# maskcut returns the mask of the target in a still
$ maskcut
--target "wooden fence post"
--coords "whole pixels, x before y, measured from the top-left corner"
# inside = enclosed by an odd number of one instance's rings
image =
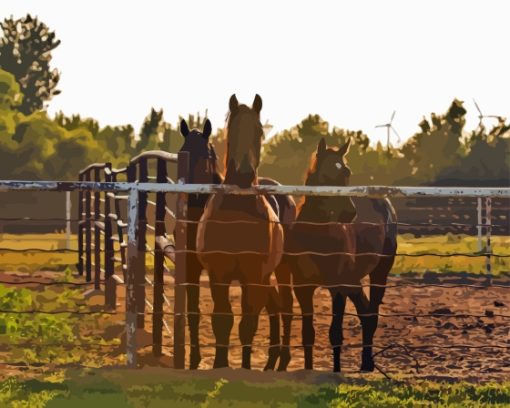
[[[89,282],[92,280],[91,271],[91,240],[92,242],[91,235],[91,191],[89,190],[85,192],[85,254],[86,260],[85,264],[86,272],[86,281]],[[85,171],[85,181],[91,181],[90,170]]]
[[[153,321],[153,355],[157,357],[162,355],[162,337],[163,319],[164,269],[164,249],[158,245],[157,236],[165,236],[165,224],[166,204],[165,193],[156,193],[155,237],[154,246],[155,250],[154,263],[154,283],[153,296],[154,300]],[[157,183],[167,183],[167,164],[165,160],[161,158],[157,160]]]
[[[100,290],[101,257],[101,233],[99,225],[100,219],[100,192],[96,191],[94,194],[94,260],[94,290]],[[94,182],[101,182],[100,172],[101,168],[94,168]]]
[[[137,234],[139,255],[138,256],[140,265],[144,265],[137,272],[135,279],[136,281],[136,298],[138,314],[137,322],[137,326],[140,330],[144,328],[146,297],[145,289],[146,277],[146,243],[147,219],[146,214],[148,192],[139,192],[138,217],[138,229]],[[147,159],[141,158],[138,164],[139,168],[138,181],[145,184],[148,180],[148,166]]]
[[[187,226],[186,222],[181,222],[187,220],[187,194],[179,193],[177,201],[175,236],[176,252],[175,256],[176,260],[175,264],[174,313],[174,368],[183,369],[185,364],[185,324],[186,302],[186,289],[184,285],[186,281],[186,260],[187,254],[184,252],[187,248]],[[189,152],[178,152],[178,167],[177,176],[179,184],[184,184],[188,182],[189,162]]]
[[[104,194],[105,204],[104,206],[105,210],[105,221],[104,234],[105,250],[104,254],[105,274],[105,306],[107,310],[112,310],[116,309],[116,281],[113,277],[114,273],[114,248],[112,236],[112,221],[110,216],[111,208],[111,199],[107,190]],[[106,163],[105,172],[105,182],[112,182],[112,167],[111,163]]]
[[[82,276],[84,271],[83,270],[84,263],[83,260],[84,255],[83,242],[84,229],[83,204],[83,198],[84,200],[83,190],[80,189],[78,193],[78,218],[77,216],[78,224],[78,262],[77,266],[79,275]],[[79,178],[80,183],[84,179],[83,174],[79,174]]]
[[[477,200],[477,234],[478,238],[477,243],[478,251],[481,252],[483,248],[482,247],[482,197],[478,197]]]
[[[126,343],[127,365],[130,367],[136,367],[137,363],[137,346],[136,342],[137,318],[138,314],[136,296],[136,277],[139,272],[140,262],[138,258],[139,253],[138,248],[136,231],[137,227],[138,209],[138,190],[132,187],[129,192],[128,207],[128,236],[127,257],[126,288]],[[128,176],[130,170],[128,167]]]

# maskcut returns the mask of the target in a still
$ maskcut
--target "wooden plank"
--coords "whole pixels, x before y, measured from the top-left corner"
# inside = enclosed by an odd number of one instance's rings
[[[112,221],[110,217],[105,217],[104,224],[104,229],[105,235],[104,239],[105,245],[104,259],[105,269],[105,306],[107,310],[116,310],[116,299],[117,301],[116,292],[117,284],[113,277],[114,273],[114,246],[112,237],[113,233],[112,228]],[[105,202],[105,214],[110,214],[111,208],[111,198],[106,191],[104,194]],[[105,174],[105,181],[110,182],[112,181],[111,163],[106,163]]]
[[[136,297],[138,314],[137,321],[137,326],[140,330],[144,328],[145,315],[144,315],[146,304],[145,280],[146,270],[146,244],[147,218],[146,214],[147,204],[147,198],[148,192],[139,192],[138,217],[138,227],[137,234],[139,258],[140,265],[142,265],[137,272],[136,278]],[[148,164],[146,158],[141,158],[138,162],[138,167],[139,171],[138,176],[138,182],[143,183],[148,181]]]
[[[101,239],[100,228],[94,228],[94,261],[95,265],[94,272],[94,290],[100,290],[101,270]],[[100,192],[96,191],[94,194],[94,224],[100,221]],[[99,168],[94,168],[94,182],[101,182],[101,175],[100,177],[101,169]]]
[[[153,355],[157,357],[162,355],[162,334],[163,324],[164,280],[164,250],[158,244],[158,237],[164,237],[165,233],[165,226],[164,222],[166,211],[166,202],[164,193],[157,193],[156,198],[156,207],[155,242],[154,249],[155,253],[154,266],[154,278],[153,297],[154,301],[153,310],[153,344],[152,349]],[[157,159],[157,183],[166,183],[167,171],[167,165],[166,161],[162,159]]]
[[[83,214],[82,216],[83,210],[83,200],[84,200],[83,196],[84,194],[81,189],[78,193],[78,214],[77,219],[80,220],[78,226],[78,262],[77,266],[79,275],[82,276],[84,271],[83,268],[84,264],[83,259],[84,250],[83,246],[84,242],[84,233]],[[79,182],[83,181],[83,176],[81,173],[79,176]]]
[[[91,249],[92,245],[91,224],[91,191],[86,191],[85,194],[85,252],[85,271],[86,281],[89,282],[92,280],[91,268],[92,266],[92,254]],[[84,175],[84,181],[91,181],[91,175],[89,170]]]
[[[186,302],[186,292],[184,284],[186,281],[186,253],[184,252],[187,248],[187,226],[186,222],[181,222],[187,220],[187,194],[183,193],[179,193],[177,201],[177,210],[176,215],[177,219],[175,231],[176,253],[175,273],[174,328],[174,368],[183,369],[185,365],[185,324]],[[177,174],[178,182],[181,186],[188,182],[189,160],[189,152],[178,152],[178,170]]]

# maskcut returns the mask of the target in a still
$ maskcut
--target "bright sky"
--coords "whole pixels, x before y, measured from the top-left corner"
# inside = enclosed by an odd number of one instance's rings
[[[0,17],[20,17],[29,12],[37,16],[54,30],[63,43],[54,51],[53,65],[62,72],[59,88],[63,92],[50,103],[50,113],[61,110],[68,114],[78,113],[98,119],[101,125],[131,123],[137,130],[152,106],[164,109],[166,120],[174,124],[179,116],[207,109],[214,128],[223,126],[230,95],[235,92],[240,102],[251,104],[256,92],[263,97],[262,117],[274,125],[273,132],[296,124],[309,113],[317,113],[334,125],[354,130],[362,129],[374,140],[385,140],[385,129],[374,129],[375,125],[387,122],[393,110],[397,111],[393,125],[405,139],[414,133],[423,114],[445,111],[454,97],[464,100],[468,113],[468,129],[475,127],[479,121],[471,98],[476,99],[485,114],[510,116],[510,75],[509,66],[510,36],[508,30],[509,2],[505,0],[461,1],[454,0],[294,1],[273,0],[253,1],[218,0],[212,1],[97,1],[1,0]]]

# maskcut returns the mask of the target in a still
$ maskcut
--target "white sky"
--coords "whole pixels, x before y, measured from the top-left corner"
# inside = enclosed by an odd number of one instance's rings
[[[468,129],[475,127],[479,121],[471,98],[476,99],[485,114],[496,114],[510,117],[510,35],[508,22],[510,2],[486,0],[472,1],[405,0],[343,1],[188,1],[82,1],[0,0],[0,18],[12,15],[17,18],[29,12],[37,16],[54,30],[63,43],[54,51],[53,65],[62,72],[59,88],[63,92],[50,103],[50,113],[61,110],[68,114],[78,113],[99,119],[101,126],[132,123],[137,131],[152,106],[164,109],[166,120],[174,124],[179,114],[208,110],[214,128],[223,126],[230,94],[236,93],[240,101],[250,105],[256,92],[263,97],[263,120],[267,119],[275,126],[273,132],[296,124],[309,113],[317,113],[334,125],[354,130],[363,129],[373,141],[385,139],[385,129],[374,129],[375,125],[387,122],[393,110],[398,110],[393,125],[405,139],[414,133],[423,114],[445,111],[454,97],[464,100],[468,113]]]

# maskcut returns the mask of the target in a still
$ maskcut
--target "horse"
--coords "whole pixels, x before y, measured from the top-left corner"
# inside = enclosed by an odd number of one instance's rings
[[[198,335],[200,314],[199,303],[199,280],[203,267],[195,251],[196,247],[197,230],[207,202],[210,196],[206,194],[189,194],[188,199],[188,219],[195,222],[188,223],[187,238],[187,248],[192,250],[187,256],[187,263],[186,282],[191,283],[187,288],[188,323],[190,334],[190,369],[197,368],[201,360]],[[184,118],[180,125],[180,132],[184,138],[184,142],[180,150],[189,152],[190,162],[189,183],[218,184],[223,183],[223,177],[217,170],[217,157],[213,144],[209,142],[211,131],[210,120],[206,120],[202,133],[199,129],[190,130]],[[266,308],[270,317],[271,334],[270,341],[269,358],[265,370],[274,368],[279,352],[279,315],[278,294],[274,288],[270,288],[270,294]],[[289,224],[295,220],[296,206],[292,197],[280,195],[265,195],[266,199],[281,223]],[[269,178],[257,177],[257,183],[264,185],[280,185],[276,181]]]
[[[388,199],[350,198],[346,196],[327,197],[323,196],[306,196],[298,210],[296,222],[286,229],[284,255],[276,271],[278,283],[292,281],[292,288],[288,285],[279,286],[283,324],[282,353],[278,370],[285,370],[290,360],[289,346],[292,316],[293,289],[302,312],[302,341],[305,359],[304,364],[305,369],[313,369],[313,348],[315,337],[313,322],[313,296],[317,286],[327,287],[331,295],[333,316],[329,332],[329,337],[333,352],[333,370],[338,373],[341,369],[340,359],[343,340],[342,327],[347,296],[354,304],[362,326],[362,345],[361,371],[374,371],[372,341],[378,322],[379,307],[382,302],[388,275],[393,265],[397,247],[396,213]],[[345,160],[350,141],[336,149],[327,147],[325,140],[321,139],[310,165],[305,184],[312,186],[347,186],[351,172]],[[365,295],[360,281],[367,276],[370,280],[370,299]]]

